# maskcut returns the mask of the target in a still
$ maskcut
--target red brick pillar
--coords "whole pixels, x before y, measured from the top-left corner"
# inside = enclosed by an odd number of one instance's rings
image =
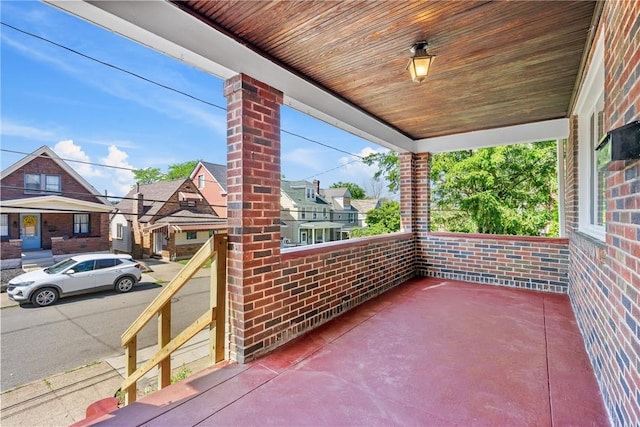
[[[415,178],[415,154],[411,153],[398,153],[399,162],[400,182],[400,205],[401,227],[401,231],[412,232],[416,231],[416,216],[415,209],[417,205],[416,197],[417,193],[416,189],[417,185]]]
[[[430,220],[430,153],[425,153],[399,153],[400,177],[401,226],[404,231],[412,231],[416,242],[416,255],[418,274],[424,275],[426,271],[427,257],[427,243]]]
[[[227,280],[230,303],[230,343],[231,359],[243,362],[254,357],[264,349],[267,333],[265,324],[273,318],[273,296],[267,291],[274,286],[274,280],[279,277],[280,243],[280,146],[280,108],[283,93],[245,75],[239,75],[225,81],[224,93],[227,99],[228,189],[227,201],[229,249],[228,254],[228,276]]]

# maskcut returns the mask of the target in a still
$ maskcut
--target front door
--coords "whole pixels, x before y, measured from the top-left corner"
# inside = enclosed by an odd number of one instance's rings
[[[29,213],[27,214],[20,214],[20,221],[21,225],[20,230],[20,237],[22,240],[22,246],[23,250],[34,250],[41,249],[40,217],[40,213]]]
[[[157,231],[153,233],[153,253],[156,255],[162,255],[163,244],[166,238],[166,234],[162,231]]]

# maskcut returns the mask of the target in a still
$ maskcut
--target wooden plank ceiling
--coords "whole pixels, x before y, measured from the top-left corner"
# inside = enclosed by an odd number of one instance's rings
[[[458,133],[567,117],[595,7],[595,2],[575,1],[542,2],[536,1],[408,1],[289,1],[273,2],[240,0],[236,1],[197,1],[175,2],[179,7],[279,64],[337,95],[415,140]],[[429,53],[436,55],[428,78],[421,84],[411,82],[406,68],[412,43],[426,39],[430,46]]]

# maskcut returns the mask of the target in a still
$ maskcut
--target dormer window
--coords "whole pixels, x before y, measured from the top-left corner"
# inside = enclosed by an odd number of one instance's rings
[[[180,207],[196,207],[197,202],[202,202],[202,196],[196,193],[184,192],[179,192],[179,197]]]
[[[311,200],[315,200],[316,198],[316,196],[315,189],[311,188],[306,188],[306,198]]]

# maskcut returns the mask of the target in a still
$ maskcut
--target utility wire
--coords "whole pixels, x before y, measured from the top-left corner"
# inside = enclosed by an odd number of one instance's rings
[[[117,210],[117,207],[114,207],[114,211],[106,212],[87,211],[78,209],[52,208],[47,208],[24,206],[11,206],[11,208],[21,209],[27,211],[36,211],[41,213],[48,212],[54,212],[56,213],[63,212],[79,214],[94,214],[99,213],[112,214],[118,214],[141,217],[146,216],[156,216],[154,214],[121,211]],[[343,220],[342,219],[320,218],[308,218],[300,219],[290,218],[280,219],[284,222],[330,222],[343,221],[348,219],[348,217]],[[188,215],[180,216],[179,219],[194,219],[203,220],[202,215],[208,215],[206,214],[195,215],[195,211],[193,215]],[[225,217],[215,217],[210,219],[219,221],[228,220]],[[359,211],[348,212],[344,211],[340,213],[346,215],[350,213],[355,214],[359,213]],[[282,212],[302,212],[300,211],[279,210]],[[313,214],[309,211],[305,211],[309,215]],[[165,215],[162,217],[171,216],[169,215]],[[321,212],[315,212],[319,215]],[[198,225],[195,222],[194,225]],[[346,222],[345,225],[349,225]]]
[[[145,169],[138,169],[104,164],[59,157],[60,160],[72,163],[78,163],[101,167],[130,171],[134,173]],[[344,167],[355,162],[361,162],[362,158],[358,159],[355,159],[330,169],[324,171],[303,179],[301,181],[306,181],[310,179]],[[0,151],[27,156],[35,158],[45,158],[50,159],[49,156],[42,154],[36,154],[2,148],[0,148]],[[208,179],[204,179],[205,183],[213,183],[218,184],[220,182]],[[105,197],[118,199],[126,199],[126,197],[112,196],[100,196]],[[140,185],[148,185],[144,184],[140,183]],[[80,194],[87,194],[85,193],[77,193]]]
[[[88,55],[38,35],[26,31],[1,21],[0,24],[1,24],[21,33],[25,34],[51,44],[88,59],[108,67],[125,73],[147,82],[190,98],[216,108],[226,111],[226,108],[171,87],[155,81],[138,74]]]
[[[86,196],[99,197],[105,197],[92,194],[70,191],[53,191],[41,190],[37,193],[44,195]],[[309,214],[313,213],[312,209],[332,209],[331,203],[327,202],[324,204],[311,207],[311,206],[303,208],[306,210],[298,209],[280,209],[280,212],[286,212],[297,213],[304,212]],[[180,205],[185,202],[177,201],[154,199],[148,199],[143,196],[142,201],[148,206],[146,203],[161,203],[167,205]],[[5,190],[24,190],[24,187],[6,185],[0,185],[0,189]],[[111,198],[121,200],[131,200],[135,201],[139,199],[134,197],[118,196],[107,196]],[[206,203],[213,208],[226,208],[228,205],[219,205]],[[11,208],[30,209],[37,209],[27,206],[10,206]],[[114,210],[118,208],[118,205],[113,205]],[[52,209],[51,210],[66,210],[64,209]],[[129,215],[137,215],[137,211],[136,213]],[[189,206],[184,206],[185,208],[189,208]]]
[[[226,107],[219,105],[174,88],[158,82],[131,71],[96,58],[46,38],[21,29],[7,23],[0,21],[1,24],[14,30],[48,43],[110,68],[117,70],[162,88],[169,90],[223,111],[227,111]],[[347,151],[303,136],[283,129],[281,129],[281,132],[336,151],[363,159],[363,157]]]

